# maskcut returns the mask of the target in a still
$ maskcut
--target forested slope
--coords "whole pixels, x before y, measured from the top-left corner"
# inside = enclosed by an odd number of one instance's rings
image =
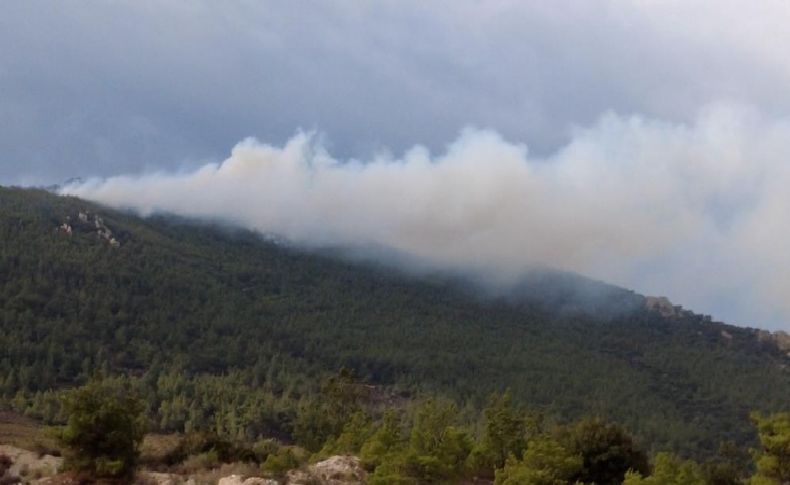
[[[59,417],[53,390],[84,382],[96,372],[133,379],[148,399],[149,411],[161,430],[213,429],[237,436],[290,435],[299,404],[314,399],[319,379],[346,366],[363,380],[403,397],[441,393],[468,409],[478,409],[490,393],[510,388],[516,400],[560,420],[595,414],[624,424],[649,447],[700,456],[711,454],[725,438],[744,443],[753,439],[748,412],[783,410],[790,399],[790,359],[769,342],[759,342],[754,331],[705,321],[692,313],[669,319],[641,307],[640,296],[583,280],[603,292],[602,306],[569,291],[575,277],[550,273],[527,280],[519,290],[502,297],[481,296],[469,285],[441,275],[416,276],[285,247],[250,233],[163,217],[141,218],[39,190],[0,188],[0,391],[5,404],[50,421]]]

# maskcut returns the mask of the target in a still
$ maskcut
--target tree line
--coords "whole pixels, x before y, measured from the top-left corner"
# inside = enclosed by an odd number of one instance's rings
[[[276,440],[247,441],[192,433],[185,435],[172,460],[184,459],[189,452],[201,452],[226,461],[248,461],[260,464],[261,474],[276,477],[308,460],[315,461],[336,454],[356,454],[369,473],[368,484],[456,483],[465,480],[488,479],[499,485],[610,484],[643,485],[733,485],[737,484],[780,485],[790,481],[790,412],[751,416],[759,436],[759,446],[751,450],[740,450],[731,443],[722,443],[719,455],[702,463],[684,459],[668,451],[648,454],[623,427],[593,416],[569,423],[549,422],[543,415],[516,406],[509,392],[491,395],[475,422],[465,421],[454,402],[435,397],[396,407],[371,406],[363,389],[346,370],[322,384],[321,400],[301,407],[294,442],[307,453],[297,453],[294,446],[283,446]],[[139,463],[139,447],[147,426],[145,403],[132,389],[113,382],[96,380],[68,392],[61,398],[68,421],[54,431],[66,454],[66,468],[89,479],[104,478],[131,480]]]

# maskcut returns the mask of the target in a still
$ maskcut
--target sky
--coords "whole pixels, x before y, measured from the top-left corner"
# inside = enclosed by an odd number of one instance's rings
[[[687,307],[739,324],[790,330],[790,258],[783,249],[790,233],[790,197],[783,194],[790,181],[790,28],[790,3],[778,0],[486,1],[155,1],[50,2],[13,0],[3,3],[0,32],[0,184],[50,184],[81,176],[89,182],[68,188],[71,193],[146,213],[162,211],[224,219],[306,245],[385,245],[440,267],[469,269],[507,282],[532,265],[548,265],[578,272],[650,294],[665,295]]]

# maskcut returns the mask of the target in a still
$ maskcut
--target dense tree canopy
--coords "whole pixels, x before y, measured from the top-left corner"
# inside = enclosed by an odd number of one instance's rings
[[[98,372],[140,394],[154,431],[209,431],[238,440],[271,437],[300,441],[319,451],[330,438],[342,442],[347,420],[359,410],[354,400],[363,398],[373,409],[436,394],[455,403],[457,421],[445,429],[475,422],[490,395],[510,387],[510,395],[479,421],[481,429],[490,422],[486,446],[492,463],[499,464],[512,453],[517,461],[530,433],[520,437],[524,408],[539,411],[550,421],[568,422],[589,414],[626,426],[648,450],[671,450],[685,457],[714,457],[720,441],[731,440],[741,447],[757,444],[747,413],[783,411],[790,391],[788,357],[750,330],[710,322],[689,313],[669,319],[639,306],[641,296],[569,275],[551,273],[526,282],[506,295],[490,295],[454,276],[438,274],[407,274],[333,254],[301,251],[247,232],[164,217],[142,219],[72,198],[58,197],[43,191],[0,188],[0,401],[5,405],[52,423],[66,419],[58,394],[63,390],[87,382]],[[354,371],[359,395],[348,401],[326,401],[332,390],[321,385],[342,366]],[[373,422],[371,431],[380,443],[367,446],[373,459],[381,459],[393,446],[418,449],[404,429],[393,445],[394,428],[383,431]],[[455,433],[445,452],[467,447],[464,437]],[[116,241],[116,245],[97,231],[97,215]],[[579,296],[597,294],[593,301]]]

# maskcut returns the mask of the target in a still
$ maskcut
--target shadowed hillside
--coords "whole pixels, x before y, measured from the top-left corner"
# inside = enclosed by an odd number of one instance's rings
[[[211,429],[236,436],[290,435],[298,403],[315,395],[319,380],[345,366],[390,396],[441,394],[477,410],[491,392],[510,388],[516,400],[560,420],[595,414],[624,424],[652,449],[668,449],[695,456],[710,455],[725,438],[745,444],[753,439],[748,412],[782,410],[790,394],[790,360],[769,340],[758,340],[755,331],[711,322],[688,311],[669,317],[645,308],[642,296],[572,275],[548,272],[532,275],[505,296],[484,296],[471,285],[443,275],[410,276],[382,267],[351,262],[289,248],[244,231],[162,217],[143,219],[73,198],[59,197],[44,191],[0,188],[0,392],[5,405],[49,421],[61,419],[53,391],[85,382],[92,374],[133,378],[146,397],[153,421],[161,431]]]

